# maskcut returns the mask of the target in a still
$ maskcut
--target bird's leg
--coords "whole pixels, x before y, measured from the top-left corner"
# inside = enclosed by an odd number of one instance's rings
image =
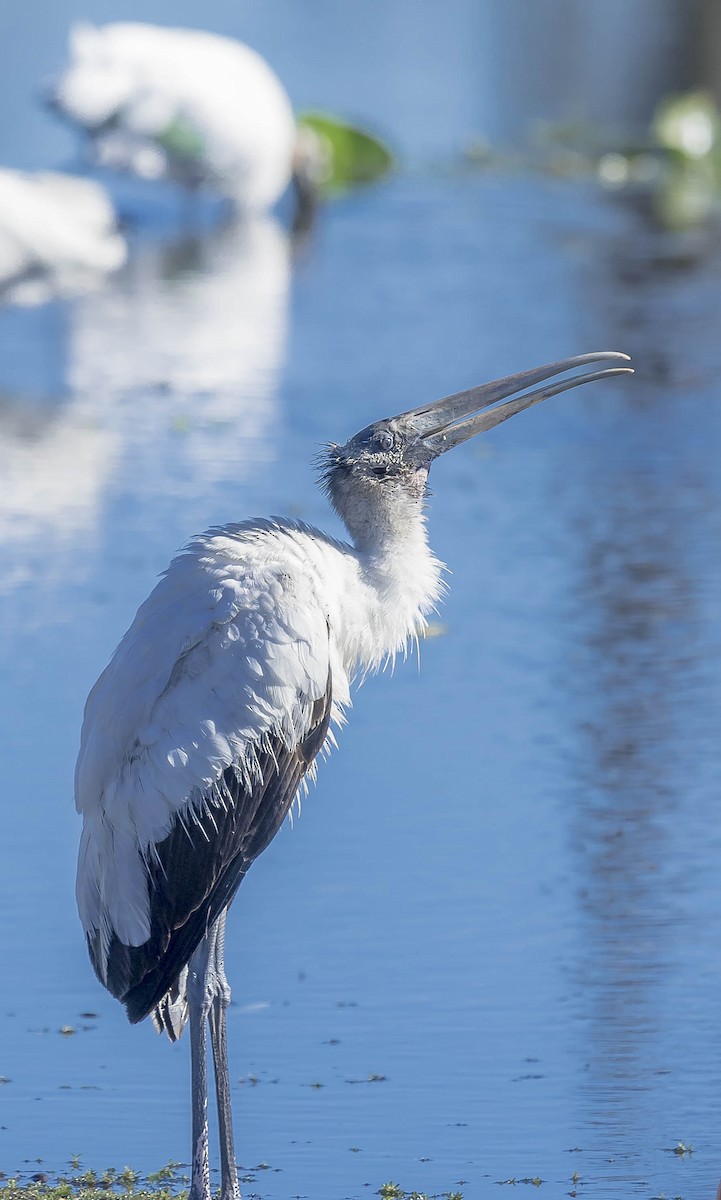
[[[214,976],[213,985],[213,998],[209,1015],[210,1036],[213,1056],[217,1099],[220,1148],[221,1182],[220,1200],[241,1200],[235,1159],[226,1032],[226,1012],[230,1002],[231,993],[224,970],[224,946],[226,910],[217,919],[213,930],[214,940],[212,967]]]
[[[192,1168],[191,1185],[188,1200],[211,1200],[208,1149],[206,1032],[206,1020],[209,1010],[206,982],[210,955],[212,951],[212,930],[198,946],[189,963],[187,985],[191,1050],[192,1134]]]

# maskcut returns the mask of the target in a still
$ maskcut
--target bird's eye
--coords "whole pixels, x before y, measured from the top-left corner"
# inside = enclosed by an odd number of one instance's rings
[[[393,433],[389,430],[381,430],[376,437],[376,443],[379,449],[383,451],[388,451],[393,448],[394,442],[395,441]]]

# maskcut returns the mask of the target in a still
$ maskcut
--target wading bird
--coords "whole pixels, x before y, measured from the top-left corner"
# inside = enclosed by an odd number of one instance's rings
[[[56,172],[23,172],[3,167],[0,171],[0,300],[23,304],[42,303],[52,296],[81,292],[98,285],[106,274],[116,270],[124,263],[127,251],[124,239],[118,232],[115,214],[105,190],[94,181]]]
[[[261,56],[237,40],[198,30],[162,27],[139,23],[115,23],[100,27],[78,23],[70,34],[70,64],[48,91],[47,104],[85,132],[91,158],[97,164],[152,180],[170,179],[189,188],[210,185],[245,212],[260,212],[273,205],[288,185],[295,171],[300,186],[315,170],[316,145],[299,136],[290,102],[280,80]]]
[[[332,742],[331,722],[341,723],[355,672],[377,669],[423,631],[426,615],[441,597],[441,565],[428,546],[424,507],[429,468],[437,456],[546,398],[584,383],[630,371],[618,365],[535,387],[547,379],[590,363],[627,360],[624,354],[605,352],[574,357],[465,391],[370,425],[341,446],[330,444],[322,458],[322,483],[353,540],[344,544],[301,522],[272,518],[222,526],[195,537],[175,559],[142,607],[87,700],[76,778],[76,802],[84,817],[76,891],[91,960],[100,981],[124,1004],[131,1023],[148,1016],[175,1041],[189,1020],[192,1081],[192,1200],[209,1200],[206,1047],[206,1020],[210,1030],[219,1117],[222,1200],[237,1200],[239,1193],[234,1154],[225,1019],[230,993],[223,965],[226,912],[248,868],[274,837],[322,748]]]

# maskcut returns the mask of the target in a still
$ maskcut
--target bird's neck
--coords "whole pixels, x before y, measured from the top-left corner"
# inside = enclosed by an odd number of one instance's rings
[[[354,641],[354,656],[361,665],[369,669],[377,668],[423,632],[427,615],[439,600],[442,590],[442,566],[429,547],[425,519],[420,505],[406,513],[406,521],[376,522],[371,533],[355,539],[355,553],[361,584]]]

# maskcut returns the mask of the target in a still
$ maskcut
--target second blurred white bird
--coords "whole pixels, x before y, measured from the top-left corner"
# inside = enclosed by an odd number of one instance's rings
[[[240,209],[259,212],[273,205],[290,183],[295,163],[297,130],[290,102],[277,76],[260,55],[236,40],[205,32],[132,23],[115,23],[100,28],[82,24],[73,28],[70,38],[70,64],[51,90],[50,104],[89,135],[92,157],[98,164],[135,173],[147,179],[171,179],[193,188],[205,182],[231,198]]]
[[[19,303],[39,303],[53,295],[85,290],[106,274],[120,267],[126,259],[126,245],[116,226],[115,213],[104,189],[93,181],[53,172],[27,173],[0,168],[0,298]]]

